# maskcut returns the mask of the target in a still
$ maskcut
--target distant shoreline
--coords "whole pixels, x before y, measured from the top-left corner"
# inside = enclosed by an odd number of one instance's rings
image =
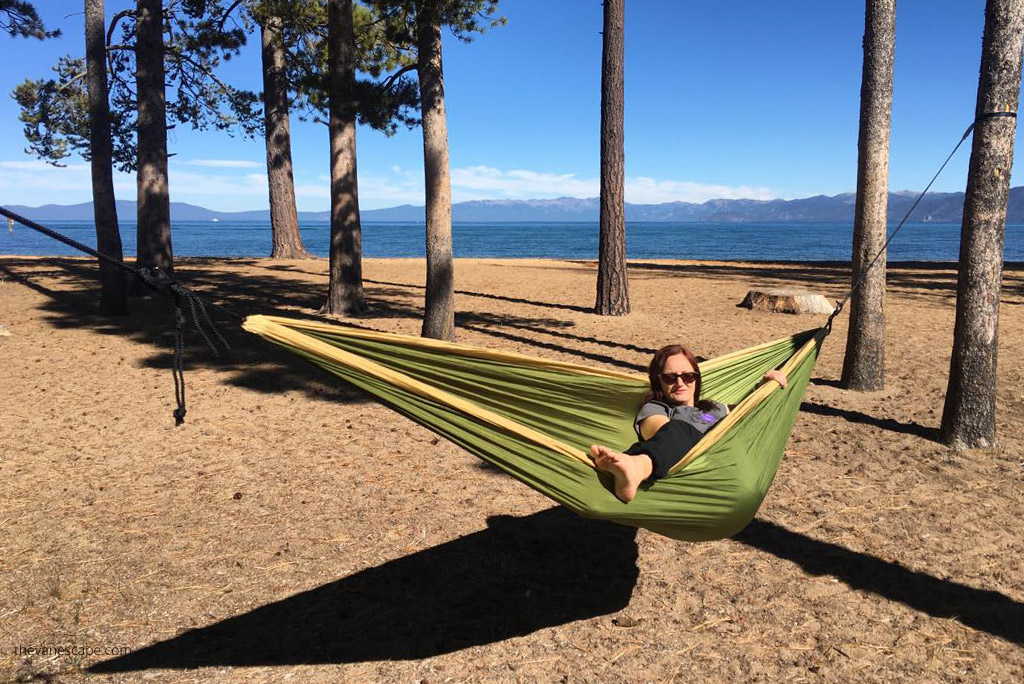
[[[688,223],[630,222],[625,233],[626,255],[629,260],[678,259],[759,263],[848,262],[852,253],[853,226],[843,223],[792,224],[784,226],[755,223]],[[594,260],[599,256],[599,225],[589,222],[493,223],[453,223],[452,238],[455,258]],[[173,254],[177,256],[262,258],[271,255],[271,230],[260,222],[174,222],[172,233]],[[907,223],[888,249],[888,258],[893,261],[922,262],[957,262],[962,231],[959,224]],[[362,229],[362,253],[365,258],[423,258],[425,254],[424,228],[419,224],[367,223]],[[0,253],[43,256],[79,254],[74,249],[27,227],[16,225],[11,233],[0,231]],[[330,250],[330,226],[328,222],[302,223],[301,234],[306,251],[325,258]],[[50,222],[51,229],[91,247],[96,245],[96,229],[91,221]],[[1008,225],[1006,231],[1003,258],[1008,261],[1024,261],[1024,226]],[[122,248],[128,253],[135,252],[137,223],[125,222],[120,225]]]
[[[626,260],[628,265],[639,268],[646,264],[691,265],[697,266],[712,265],[773,266],[794,267],[803,266],[829,268],[849,267],[852,261],[820,260],[794,260],[698,259],[639,258]],[[267,256],[192,256],[175,257],[175,263],[191,263],[216,262],[237,263],[256,260],[291,262],[295,263],[325,261],[327,257],[316,257],[304,259],[271,259]],[[578,264],[597,264],[595,259],[527,257],[455,257],[454,261],[471,262],[552,262]],[[886,263],[889,269],[922,269],[939,268],[955,270],[959,262],[947,260],[914,260],[890,261]],[[96,261],[94,257],[83,255],[13,255],[0,254],[0,260],[69,260],[89,262]],[[422,263],[426,257],[363,257],[363,261],[383,261],[392,262],[404,260]],[[1003,261],[1003,269],[1024,269],[1024,260],[1016,261]],[[125,253],[126,257],[135,258],[135,253]]]

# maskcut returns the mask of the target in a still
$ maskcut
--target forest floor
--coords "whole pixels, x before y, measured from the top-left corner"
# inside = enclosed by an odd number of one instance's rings
[[[0,266],[0,415],[0,681],[103,682],[638,682],[835,681],[1021,682],[1024,678],[1024,264],[1006,265],[999,327],[998,448],[957,453],[935,441],[949,371],[957,274],[951,264],[896,264],[889,271],[886,390],[859,394],[838,387],[848,318],[841,315],[824,349],[772,489],[755,521],[733,539],[696,544],[576,517],[434,434],[295,357],[225,323],[232,358],[218,362],[193,333],[185,352],[189,411],[183,427],[172,424],[173,316],[165,301],[138,301],[131,315],[109,320],[96,315],[93,262],[78,259],[2,257]],[[656,347],[682,340],[707,358],[820,325],[825,318],[754,312],[736,307],[750,287],[801,286],[837,299],[850,282],[848,265],[648,261],[630,263],[631,315],[612,318],[591,314],[597,274],[594,262],[474,259],[456,261],[458,341],[609,368],[642,371]],[[313,316],[326,291],[326,260],[183,259],[176,274],[184,284],[241,312]],[[423,259],[366,259],[363,271],[369,308],[358,325],[418,335],[424,291]],[[40,648],[75,647],[76,653],[39,654]]]

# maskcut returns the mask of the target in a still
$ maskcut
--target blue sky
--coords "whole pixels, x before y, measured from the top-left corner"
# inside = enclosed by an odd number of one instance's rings
[[[854,191],[856,183],[856,155],[864,2],[736,0],[728,3],[667,0],[626,1],[626,169],[628,202],[703,201],[714,198],[793,198]],[[466,45],[445,34],[444,59],[454,201],[597,196],[599,172],[599,97],[602,6],[597,0],[504,0],[500,9],[509,22]],[[901,0],[898,9],[890,189],[922,189],[971,120],[975,103],[984,17],[984,0]],[[171,199],[227,211],[267,207],[263,141],[178,129],[169,138]],[[16,104],[7,96],[0,99],[0,203],[33,205],[90,201],[88,167],[76,157],[66,169],[55,169],[26,155]],[[361,127],[357,141],[361,207],[365,209],[423,203],[421,138],[418,130],[402,131],[392,138]],[[60,55],[83,53],[81,2],[46,0],[35,3],[48,27],[62,29],[62,38],[43,42],[0,36],[0,90],[7,94],[23,79],[45,77]],[[293,119],[293,149],[299,210],[329,208],[327,127]],[[260,89],[258,35],[240,57],[232,60],[223,76],[237,86]],[[932,189],[961,192],[965,186],[969,148],[964,148]],[[119,199],[135,199],[134,177],[119,174],[115,182]],[[108,16],[133,2],[107,0]]]

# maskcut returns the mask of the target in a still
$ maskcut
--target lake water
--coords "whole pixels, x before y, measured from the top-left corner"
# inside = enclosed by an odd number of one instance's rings
[[[627,256],[631,259],[673,258],[684,259],[791,261],[849,261],[853,228],[848,224],[789,224],[628,222],[627,227]],[[457,223],[452,226],[455,257],[596,259],[598,254],[598,225],[594,223]],[[268,223],[223,221],[219,222],[176,222],[171,230],[175,256],[262,257],[269,255],[271,243]],[[954,261],[958,260],[960,224],[906,224],[889,248],[889,261]],[[424,257],[424,225],[420,223],[364,223],[363,228],[363,252],[365,257]],[[0,255],[71,255],[80,253],[17,223],[11,233],[0,224]],[[307,249],[320,256],[328,256],[329,224],[324,221],[304,223],[300,229]],[[90,222],[53,221],[40,223],[95,248],[95,231]],[[1005,261],[1024,261],[1024,225],[1009,225],[1006,231],[1004,255]],[[124,221],[121,225],[125,255],[134,255],[136,223]]]

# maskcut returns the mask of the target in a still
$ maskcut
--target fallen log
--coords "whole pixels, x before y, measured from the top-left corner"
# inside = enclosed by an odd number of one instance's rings
[[[787,289],[771,289],[767,290],[753,289],[748,291],[740,306],[754,310],[794,314],[830,314],[834,307],[823,295],[806,291]]]

